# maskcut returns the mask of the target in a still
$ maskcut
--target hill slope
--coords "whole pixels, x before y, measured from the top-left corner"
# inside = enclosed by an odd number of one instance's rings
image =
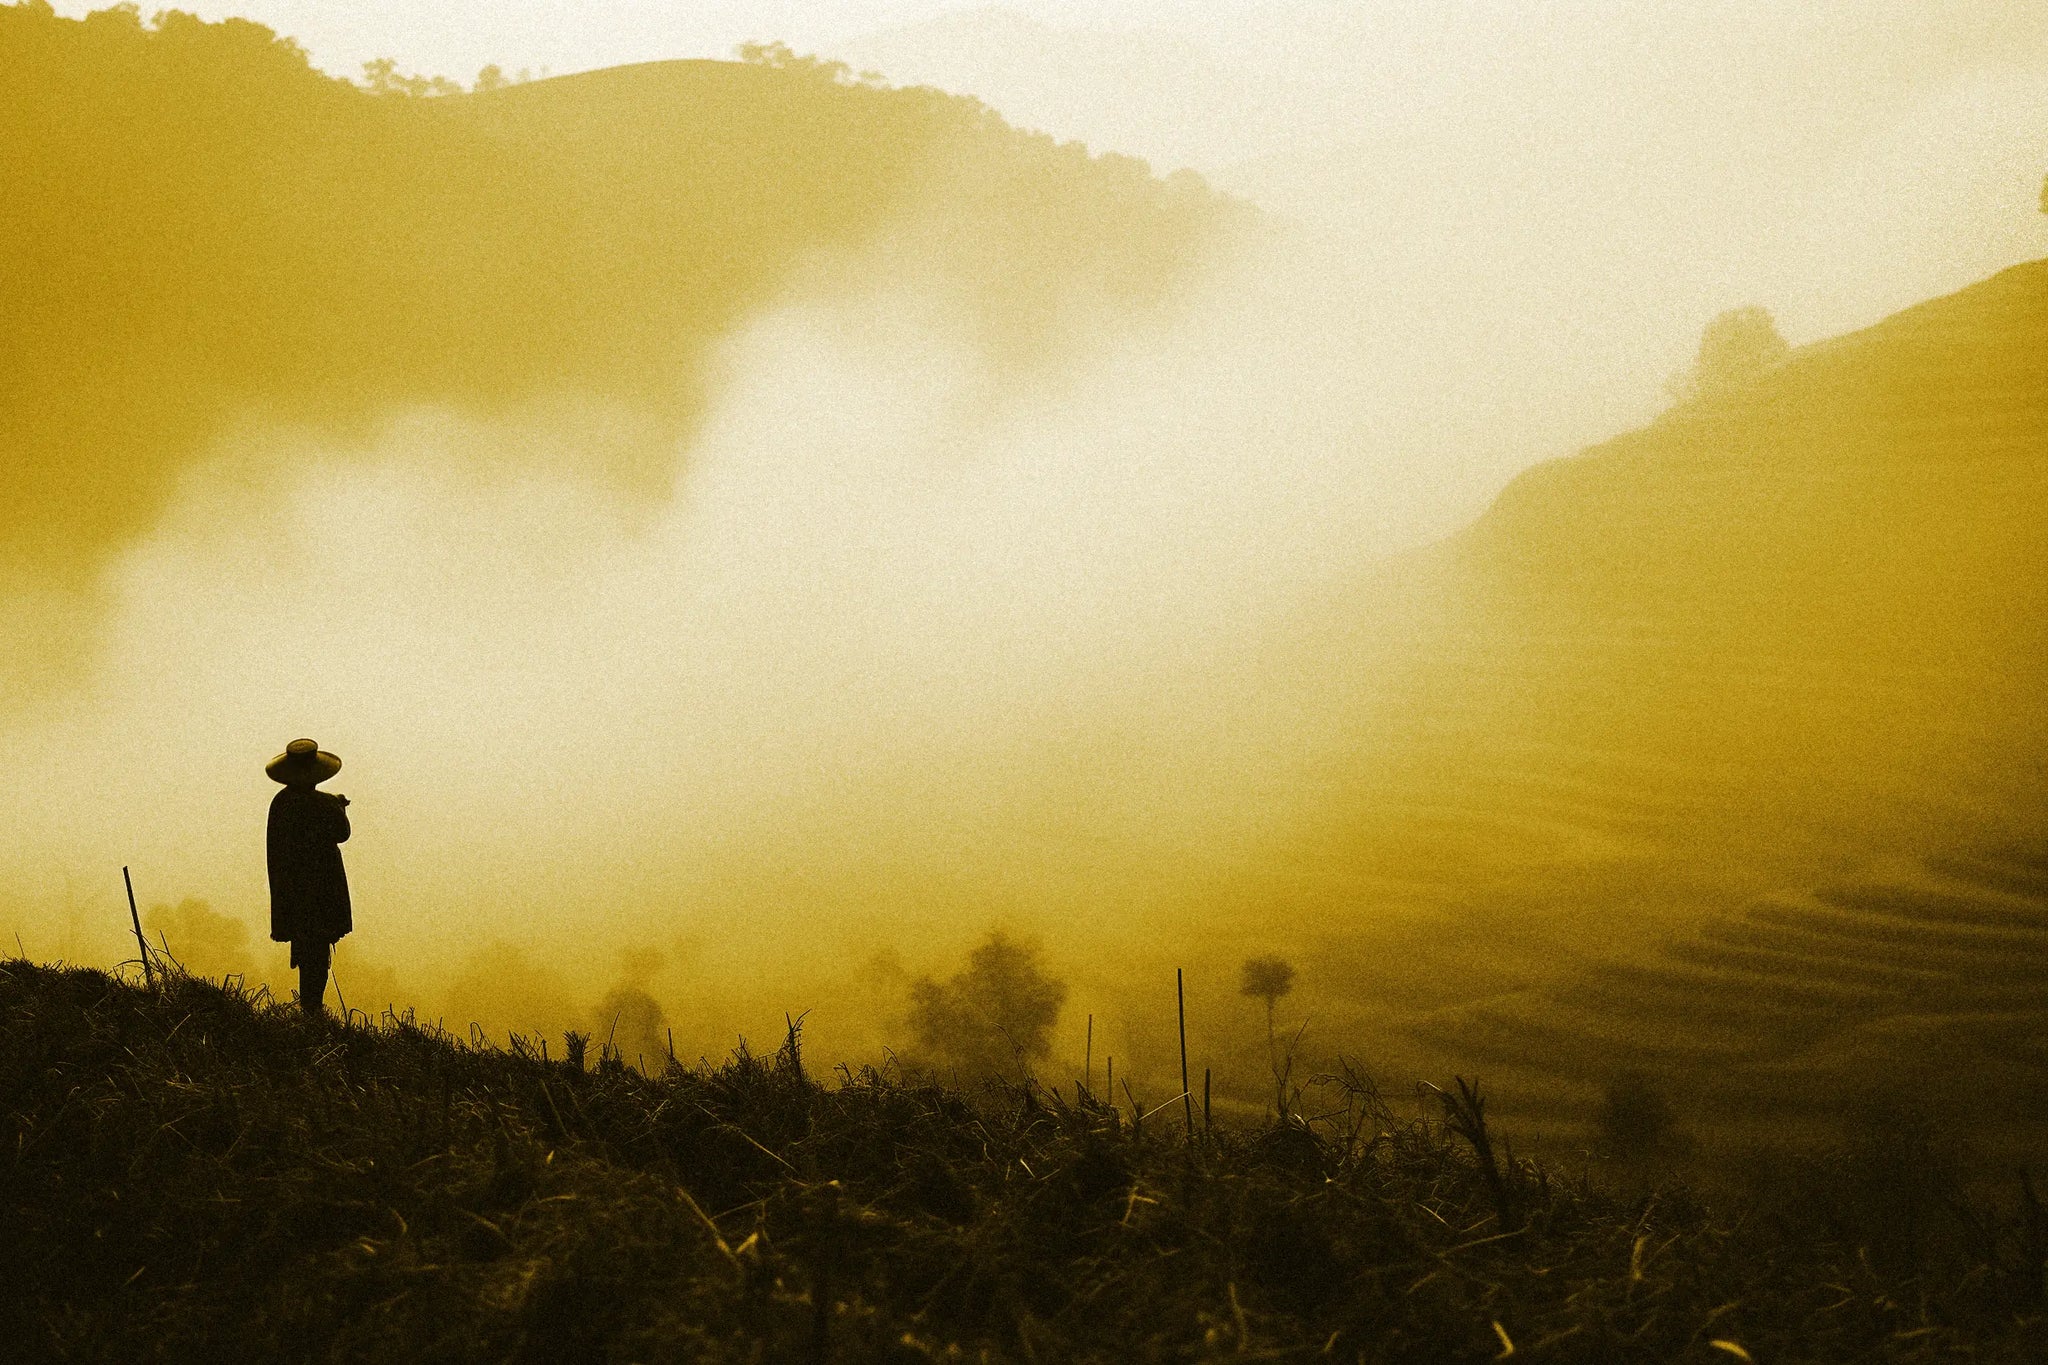
[[[1678,1038],[1713,1038],[1712,1046],[1660,1053],[1659,1070],[1725,1119],[1721,1090],[1759,1092],[1750,1071],[1715,1087],[1731,1056],[1848,1085],[1961,1068],[1980,1097],[2015,1083],[2009,1065],[1977,1067],[1972,1038],[2042,1020],[2045,949],[2029,929],[2035,901],[1928,872],[1938,866],[2034,867],[2048,823],[2040,776],[2048,764],[2048,537],[2048,263],[2031,263],[1838,340],[1805,349],[1745,389],[1674,410],[1647,428],[1523,475],[1465,535],[1373,579],[1334,611],[1407,627],[1324,637],[1316,666],[1331,677],[1340,749],[1298,799],[1307,832],[1276,866],[1272,888],[1246,891],[1329,985],[1312,1003],[1325,1036],[1382,1038],[1384,1054],[1422,1070],[1477,1065],[1504,1085],[1526,1063],[1531,1101],[1567,1127],[1591,1113],[1591,1083]],[[1879,885],[1897,888],[1874,919],[1828,926],[1855,939],[1866,990],[1855,1007],[1825,995],[1832,948],[1813,942],[1814,959],[1744,957],[1741,972],[1707,945],[1751,937],[1762,908]],[[1917,995],[1918,940],[1891,934],[1896,916],[1936,916],[1949,895],[2011,924],[1991,959],[2011,991],[1988,1004],[1971,984],[1984,969],[1958,967],[1960,995]],[[1804,1054],[1785,1055],[1785,981],[1816,993],[1802,1009]],[[2038,1061],[1999,1111],[2040,1122]],[[1574,1094],[1544,1078],[1569,1053],[1584,1087]],[[1915,1020],[1920,1008],[1954,1012],[1951,1024]],[[1814,1092],[1815,1107],[1841,1098],[1833,1083]]]
[[[1786,1169],[1768,1217],[1723,1220],[1681,1190],[1624,1202],[1485,1155],[1484,1125],[1402,1125],[1363,1082],[1335,1088],[1322,1120],[1188,1139],[1172,1112],[1143,1122],[1087,1097],[1035,1090],[968,1096],[864,1073],[826,1089],[803,1072],[795,1035],[775,1057],[647,1076],[471,1048],[399,1023],[341,1029],[182,977],[155,991],[16,961],[0,964],[0,1082],[8,1159],[0,1165],[0,1328],[25,1357],[78,1360],[357,1359],[572,1361],[1308,1358],[1492,1361],[1507,1347],[1559,1361],[1724,1359],[1718,1340],[1771,1360],[2036,1360],[2043,1346],[2041,1210],[2013,1218],[1960,1204],[1935,1150],[1911,1135]]]
[[[555,399],[617,404],[642,422],[644,447],[591,472],[643,485],[669,477],[674,444],[700,410],[704,348],[806,269],[895,233],[924,234],[923,272],[982,318],[986,340],[1025,361],[1064,306],[1137,307],[1158,299],[1227,215],[1195,180],[1158,181],[1130,158],[1102,158],[1014,129],[974,100],[849,84],[835,69],[772,51],[753,63],[665,62],[439,99],[374,94],[315,72],[295,45],[246,20],[211,24],[172,11],[145,25],[130,8],[73,21],[24,3],[0,9],[0,589],[37,578],[75,587],[156,516],[180,474],[235,422],[258,420],[352,428],[421,403],[490,410]]]

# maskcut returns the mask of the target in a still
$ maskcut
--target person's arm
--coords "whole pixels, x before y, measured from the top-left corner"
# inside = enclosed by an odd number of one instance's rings
[[[347,798],[338,794],[322,793],[328,800],[332,817],[331,826],[331,836],[336,845],[348,841],[352,829],[345,809],[349,803]]]

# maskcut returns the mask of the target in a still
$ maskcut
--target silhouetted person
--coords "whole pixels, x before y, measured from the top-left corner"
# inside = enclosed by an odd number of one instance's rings
[[[291,965],[300,971],[300,1000],[308,1014],[322,1014],[333,943],[352,930],[352,909],[339,845],[350,837],[347,797],[317,790],[317,785],[338,773],[342,762],[309,739],[297,739],[266,766],[266,774],[284,786],[271,801],[267,832],[267,856],[271,898],[271,939],[291,944]]]

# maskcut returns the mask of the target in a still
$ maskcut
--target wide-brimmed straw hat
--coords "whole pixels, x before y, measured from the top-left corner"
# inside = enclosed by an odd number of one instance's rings
[[[320,749],[314,740],[302,738],[291,741],[284,751],[266,765],[265,773],[275,781],[285,784],[301,780],[316,784],[335,775],[343,765],[336,755]]]

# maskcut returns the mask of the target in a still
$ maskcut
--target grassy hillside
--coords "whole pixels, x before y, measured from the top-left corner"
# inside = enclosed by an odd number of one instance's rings
[[[344,1029],[182,976],[157,989],[16,961],[0,964],[0,1082],[8,1157],[0,1172],[0,1330],[25,1357],[41,1359],[793,1360],[1334,1358],[1395,1361],[1564,1360],[2036,1360],[2048,1343],[2042,1284],[2048,1217],[2026,1200],[2002,1212],[1964,1202],[1926,1133],[1872,1134],[1837,1152],[1785,1158],[1717,1208],[1676,1187],[1622,1197],[1515,1160],[1472,1105],[1433,1102],[1426,1122],[1400,1120],[1358,1074],[1320,1085],[1315,1118],[1189,1137],[1179,1104],[1140,1117],[1066,1088],[959,1093],[864,1072],[828,1083],[805,1067],[795,1030],[778,1053],[647,1076],[602,1060],[593,1070],[539,1052],[476,1050],[401,1023]]]
[[[1669,939],[1648,955],[1595,960],[1493,1006],[1431,1019],[1428,1034],[1475,1063],[1506,1039],[1589,1069],[1651,1064],[1695,1097],[1698,1125],[1732,1131],[1823,1120],[1867,1095],[1936,1108],[1959,1105],[2003,1126],[2015,1154],[2040,1151],[2048,1060],[2031,1047],[2048,1007],[2041,875],[2048,821],[2038,796],[2048,749],[2048,505],[2048,263],[2033,263],[1795,356],[1744,391],[1676,410],[1652,428],[1525,478],[1456,551],[1502,617],[1583,642],[1583,654],[1535,684],[1554,736],[1624,751],[1706,798],[1682,820],[1647,829],[1657,858],[1715,887],[1690,916],[1660,916]],[[1748,861],[1748,877],[1713,876],[1714,859]],[[1633,893],[1647,901],[1669,873],[1637,876]]]
[[[2038,1160],[2048,1099],[2048,1051],[2040,1028],[2048,986],[2048,848],[2001,847],[1918,859],[1808,891],[1783,890],[1675,938],[1646,960],[1595,963],[1550,986],[1431,1016],[1418,1030],[1444,1052],[1513,1078],[1515,1111],[1528,1115],[1591,1110],[1611,1077],[1630,1070],[1669,1078],[1687,1126],[1726,1145],[1821,1128],[1864,1105],[1895,1111],[1970,1113],[1982,1136],[1997,1136],[2009,1159]]]
[[[2041,1150],[2043,1060],[2014,1042],[2048,1024],[2048,946],[2036,934],[2048,739],[2048,272],[2038,261],[1791,357],[1745,386],[1676,408],[1643,430],[1527,472],[1466,534],[1374,577],[1331,611],[1352,623],[1322,636],[1313,665],[1333,680],[1331,756],[1299,798],[1304,835],[1235,898],[1303,963],[1319,1034],[1363,1043],[1405,1071],[1479,1067],[1498,1080],[1509,1112],[1546,1122],[1560,1142],[1581,1140],[1606,1077],[1643,1065],[1693,1102],[1690,1122],[1734,1140],[1787,1113],[1829,1119],[1872,1091],[1934,1107],[1965,1102],[2010,1121],[2009,1154]]]
[[[626,411],[642,426],[642,445],[592,472],[643,484],[668,477],[674,444],[701,408],[705,347],[803,270],[897,234],[920,239],[919,270],[981,322],[985,341],[1028,363],[1062,310],[1141,307],[1161,299],[1227,215],[1193,177],[1158,181],[1140,164],[1015,130],[974,100],[850,84],[832,69],[772,51],[756,62],[666,62],[435,99],[375,94],[315,72],[295,45],[246,20],[211,24],[171,11],[146,24],[129,8],[68,21],[33,2],[0,10],[0,574],[79,582],[152,519],[208,442],[250,419],[352,428],[418,403],[488,411],[539,401],[598,401]]]

